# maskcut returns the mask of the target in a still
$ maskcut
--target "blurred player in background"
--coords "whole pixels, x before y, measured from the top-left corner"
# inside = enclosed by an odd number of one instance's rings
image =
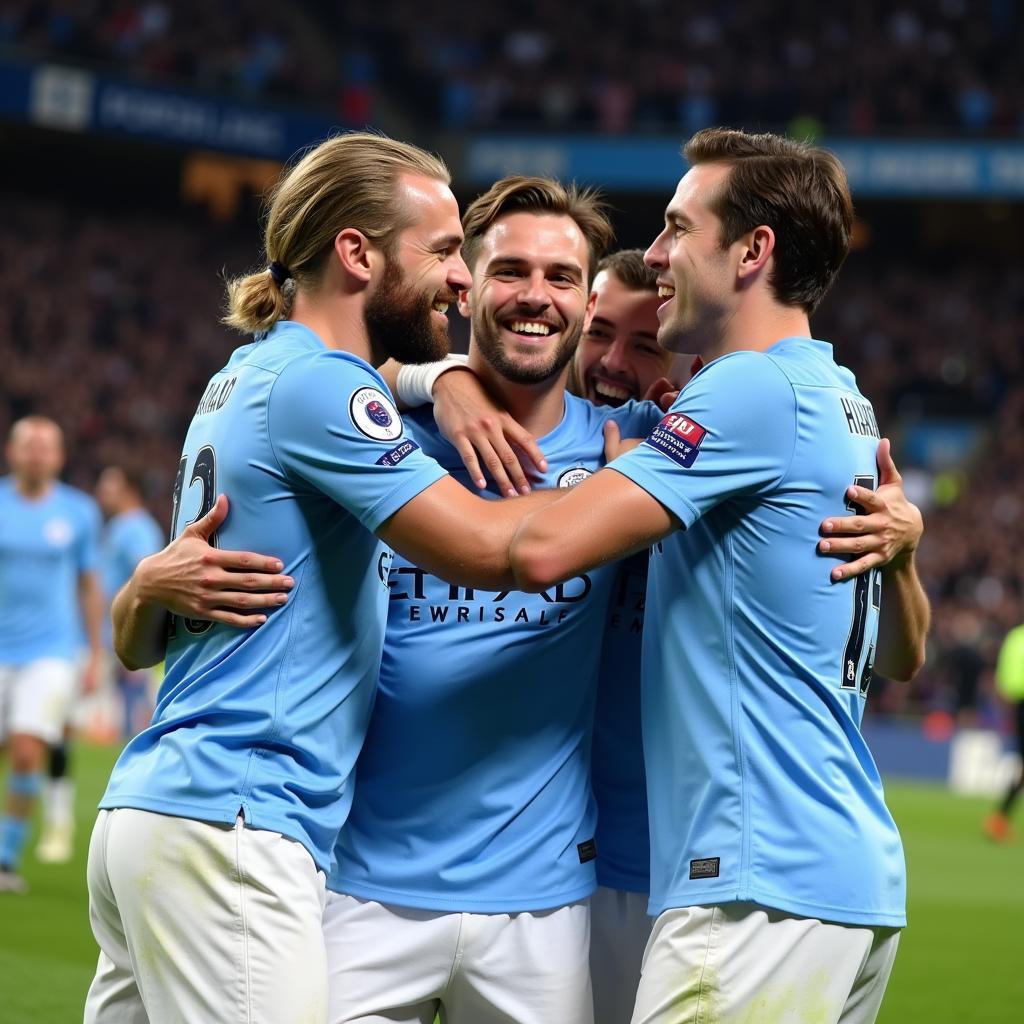
[[[102,471],[97,482],[95,495],[106,521],[101,540],[101,562],[104,596],[108,610],[104,623],[104,637],[109,651],[113,649],[109,612],[113,599],[143,558],[160,550],[164,544],[163,530],[144,506],[142,480],[137,474],[121,466],[109,466]],[[129,671],[112,655],[115,683],[122,702],[122,736],[127,739],[139,732],[148,724],[152,713],[152,690],[155,675],[152,670]]]
[[[159,550],[164,544],[163,531],[143,506],[140,479],[115,465],[104,470],[98,478],[95,497],[106,520],[100,539],[100,573],[104,604],[102,623],[105,656],[102,676],[115,684],[116,696],[105,686],[98,686],[96,695],[107,709],[102,715],[104,728],[112,730],[110,706],[111,698],[116,699],[122,724],[117,731],[124,738],[130,737],[146,726],[151,715],[156,673],[151,668],[129,673],[113,655],[109,609],[114,596],[142,558]],[[42,794],[43,831],[35,853],[43,863],[65,863],[72,857],[74,829],[74,782],[69,770],[71,739],[70,725],[61,741],[50,750],[49,771]]]
[[[985,820],[985,832],[996,842],[1006,842],[1013,838],[1010,816],[1024,786],[1024,624],[1010,631],[1000,649],[996,669],[996,683],[999,693],[1011,706],[1014,719],[1017,749],[1021,759],[1020,767],[998,808]]]
[[[880,613],[881,582],[872,571],[851,582],[850,575],[881,560],[862,557],[825,575],[810,546],[832,504],[846,496],[852,511],[874,511],[878,433],[873,413],[849,372],[833,363],[830,346],[811,339],[808,318],[846,257],[854,215],[839,161],[824,151],[776,137],[709,129],[690,140],[685,151],[690,166],[666,212],[666,226],[646,254],[663,290],[660,339],[708,360],[645,442],[547,508],[527,517],[512,544],[518,583],[539,590],[602,561],[654,544],[645,614],[643,733],[651,822],[652,912],[658,916],[644,959],[633,1024],[677,1024],[712,1010],[721,1021],[774,1020],[811,1005],[824,1021],[874,1021],[905,921],[904,863],[899,835],[884,802],[881,781],[858,728],[874,663],[890,678],[909,678],[922,663],[929,608],[908,550],[885,571],[887,600]],[[820,542],[823,553],[861,552],[862,544],[830,538]],[[884,442],[878,452],[883,481],[897,478]]]
[[[79,681],[80,636],[84,623],[88,641],[88,656],[80,682],[84,692],[93,691],[101,665],[102,594],[97,570],[100,515],[92,498],[58,480],[64,461],[63,435],[56,422],[40,416],[29,416],[13,424],[6,449],[10,475],[0,480],[0,739],[9,749],[11,761],[5,818],[0,823],[0,891],[24,891],[25,884],[18,869],[49,748],[61,742]]]

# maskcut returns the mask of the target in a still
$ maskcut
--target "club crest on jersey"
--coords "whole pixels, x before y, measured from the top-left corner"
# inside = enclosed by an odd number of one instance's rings
[[[568,489],[576,486],[592,475],[592,471],[582,466],[576,466],[562,472],[557,479],[557,488]]]
[[[47,543],[54,547],[65,547],[70,543],[73,537],[73,529],[71,524],[63,518],[49,519],[44,525],[43,533]]]
[[[391,401],[379,389],[372,387],[363,387],[356,390],[350,398],[349,411],[353,423],[362,434],[374,440],[387,442],[395,440],[403,435],[403,426],[400,416]]]
[[[661,420],[644,442],[684,468],[690,468],[698,456],[701,443],[708,431],[694,420],[684,414],[671,412]]]

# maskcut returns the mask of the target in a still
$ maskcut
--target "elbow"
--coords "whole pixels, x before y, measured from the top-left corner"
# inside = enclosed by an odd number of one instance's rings
[[[531,593],[536,593],[546,590],[571,574],[561,566],[556,547],[535,539],[517,537],[512,543],[509,554],[510,566],[519,590]]]
[[[154,663],[146,663],[147,659],[140,657],[138,652],[134,652],[122,644],[117,642],[116,637],[113,645],[114,653],[122,665],[127,671],[132,672],[138,671],[150,667]]]
[[[880,674],[895,682],[906,683],[912,681],[924,666],[926,659],[926,649],[923,640],[916,648],[906,651],[899,656],[889,659],[885,664],[878,667]]]

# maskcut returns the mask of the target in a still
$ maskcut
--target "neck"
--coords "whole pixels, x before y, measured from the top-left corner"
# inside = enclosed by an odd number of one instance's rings
[[[751,301],[744,307],[734,311],[722,326],[719,345],[705,357],[707,361],[735,351],[765,351],[784,338],[791,337],[811,337],[808,315],[802,308],[782,305],[774,301]]]
[[[295,296],[293,308],[289,319],[306,327],[315,333],[328,349],[344,351],[356,356],[377,368],[388,358],[372,344],[365,328],[362,296],[344,295],[333,298],[320,298],[299,293]]]
[[[568,365],[555,376],[534,384],[519,384],[502,377],[483,357],[471,339],[468,364],[500,406],[537,439],[553,431],[561,422],[564,415],[565,387],[569,369]]]
[[[52,486],[53,481],[48,479],[44,480],[33,480],[15,477],[15,484],[17,491],[24,497],[31,499],[38,499],[45,496]]]

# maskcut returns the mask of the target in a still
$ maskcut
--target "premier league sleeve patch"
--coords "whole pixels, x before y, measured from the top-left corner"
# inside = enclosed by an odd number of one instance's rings
[[[377,388],[367,386],[357,389],[350,398],[349,409],[351,420],[360,433],[376,441],[387,442],[395,440],[403,435],[403,423],[396,409],[390,400]]]
[[[699,424],[682,413],[668,413],[643,442],[683,467],[688,468],[692,466],[699,454],[700,446],[708,431]]]

